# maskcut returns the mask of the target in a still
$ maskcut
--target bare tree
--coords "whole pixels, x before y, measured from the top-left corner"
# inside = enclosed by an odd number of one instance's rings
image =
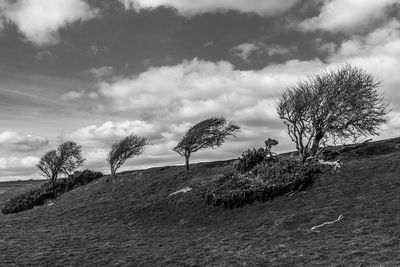
[[[111,170],[111,174],[115,177],[117,169],[121,167],[127,159],[131,158],[134,156],[139,155],[144,151],[144,147],[149,144],[148,140],[147,138],[138,136],[134,134],[130,134],[132,135],[126,137],[119,141],[113,144],[111,150],[108,155],[107,161],[109,162]]]
[[[202,149],[209,148],[213,148],[220,147],[225,141],[229,136],[234,136],[239,131],[240,127],[232,122],[228,123],[224,117],[219,118],[210,118],[202,121],[198,123],[189,129],[181,140],[173,150],[179,154],[186,159],[186,170],[190,169],[189,168],[189,159],[192,153]]]
[[[321,74],[317,74],[304,81],[299,82],[296,86],[287,89],[282,95],[277,107],[277,112],[287,127],[289,135],[300,154],[302,162],[319,155],[324,146],[328,142],[335,142],[351,139],[355,141],[361,136],[378,135],[379,126],[387,120],[386,116],[388,112],[388,103],[377,90],[380,84],[373,76],[367,73],[362,69],[347,64],[332,71],[326,71]]]
[[[43,175],[48,178],[53,190],[54,196],[56,198],[57,194],[55,187],[57,179],[60,174],[64,174],[67,176],[83,164],[86,159],[82,157],[82,147],[71,141],[68,141],[63,143],[58,146],[57,150],[53,150],[49,151],[43,155],[39,162],[36,166],[42,171]]]

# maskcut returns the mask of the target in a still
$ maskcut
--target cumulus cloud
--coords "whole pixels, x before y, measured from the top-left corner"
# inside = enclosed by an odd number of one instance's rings
[[[55,44],[59,42],[59,35],[58,30],[72,23],[79,21],[85,21],[94,18],[98,13],[98,9],[92,9],[85,1],[81,0],[17,0],[3,2],[0,6],[0,20],[5,20],[14,24],[18,27],[19,31],[24,35],[27,40],[39,46]]]
[[[82,90],[80,91],[70,91],[62,95],[61,98],[62,100],[67,101],[77,99],[82,97],[85,93],[86,92]]]
[[[50,143],[46,138],[38,136],[28,135],[23,135],[16,132],[10,131],[4,131],[0,133],[0,149],[3,149],[9,151],[24,152],[28,152],[40,150],[46,146]]]
[[[239,0],[224,0],[212,1],[214,0],[200,1],[174,0],[118,0],[128,9],[134,9],[139,12],[142,9],[154,9],[162,6],[174,8],[181,14],[185,16],[192,16],[197,14],[212,13],[232,10],[247,13],[254,13],[263,16],[270,16],[280,14],[286,11],[296,4],[299,0],[284,0],[286,1],[276,0],[261,1],[259,0],[249,0],[245,1]]]
[[[273,44],[269,45],[267,45],[263,43],[243,43],[231,48],[231,52],[236,56],[241,58],[246,61],[248,61],[250,56],[254,54],[260,55],[264,53],[270,55],[268,56],[280,55],[284,55],[289,54],[295,51],[296,51],[296,47],[291,47],[289,48],[278,45]]]
[[[38,163],[39,159],[39,158],[33,156],[29,156],[27,157],[0,157],[0,169],[7,169],[22,168],[26,168],[33,167]]]
[[[111,66],[101,66],[103,67],[91,68],[88,71],[88,72],[97,78],[100,78],[105,77],[112,74],[113,70],[113,67]]]
[[[143,117],[150,118],[161,117],[165,120],[168,116],[176,120],[194,120],[212,115],[229,115],[236,111],[254,104],[259,100],[276,96],[284,88],[292,84],[309,71],[314,71],[324,65],[320,60],[304,61],[292,60],[280,65],[271,65],[261,70],[238,70],[230,63],[225,61],[215,62],[200,60],[196,58],[190,61],[185,60],[181,63],[176,65],[151,68],[144,72],[131,77],[121,78],[116,77],[110,81],[103,81],[98,84],[100,94],[112,101],[110,107],[117,111],[132,110]]]
[[[232,48],[231,50],[236,56],[241,58],[244,60],[248,60],[249,56],[255,51],[259,49],[259,48],[260,47],[253,43],[242,43]]]
[[[380,1],[372,0],[334,0],[330,1],[326,1],[322,7],[319,15],[305,20],[299,24],[299,28],[305,31],[326,30],[326,31],[348,33],[360,33],[368,30],[375,24],[385,20],[386,14],[389,8],[399,3],[398,0],[378,0]]]
[[[341,63],[346,62],[350,62],[365,69],[379,78],[382,82],[381,87],[387,97],[396,100],[391,104],[396,106],[400,97],[400,93],[398,89],[400,85],[400,78],[397,71],[400,69],[400,22],[397,20],[392,20],[385,25],[364,36],[355,36],[341,43],[336,53],[332,54],[328,60],[331,62],[336,62]]]
[[[151,139],[155,139],[160,138],[162,134],[160,127],[148,122],[140,120],[135,120],[133,121],[126,121],[116,122],[108,121],[99,126],[95,125],[91,125],[84,127],[72,132],[67,134],[62,137],[63,139],[74,140],[85,145],[93,147],[107,147],[116,141],[120,139],[133,133],[145,136]]]

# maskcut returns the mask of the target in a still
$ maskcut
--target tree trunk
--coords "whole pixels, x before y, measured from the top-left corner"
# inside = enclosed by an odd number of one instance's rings
[[[185,159],[186,170],[189,170],[189,163],[190,151],[186,150],[185,151],[185,155],[184,153]]]
[[[317,131],[317,133],[314,140],[310,150],[310,157],[315,157],[317,153],[320,146],[320,142],[324,136],[324,133],[321,131]]]
[[[51,184],[53,193],[53,198],[55,199],[57,198],[56,183],[56,179],[53,180],[52,178]]]
[[[189,156],[185,155],[185,160],[186,170],[189,170]]]

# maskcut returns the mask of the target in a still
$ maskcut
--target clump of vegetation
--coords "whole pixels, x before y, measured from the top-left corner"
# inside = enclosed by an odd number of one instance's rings
[[[103,176],[102,172],[97,172],[89,170],[85,170],[83,171],[77,171],[75,172],[67,178],[59,179],[54,183],[48,182],[44,184],[40,187],[29,191],[23,194],[17,196],[7,201],[2,209],[2,213],[5,214],[15,213],[31,209],[36,206],[44,205],[49,199],[55,198],[56,195],[64,193],[73,189],[77,187],[85,185]]]
[[[176,146],[173,150],[185,158],[186,170],[189,170],[189,159],[192,153],[202,149],[219,147],[225,142],[228,137],[233,136],[240,130],[240,127],[232,122],[228,123],[224,117],[218,118],[210,118],[202,121],[198,123],[189,129],[185,134],[181,140]]]
[[[247,204],[251,204],[255,201],[260,201],[264,202],[277,196],[296,191],[306,187],[310,185],[314,182],[315,176],[319,174],[321,170],[318,165],[313,165],[309,164],[305,165],[298,161],[286,159],[276,159],[262,162],[254,167],[253,172],[248,172],[243,174],[235,171],[232,171],[219,177],[211,186],[204,191],[203,196],[208,204],[216,206],[220,206],[231,209],[243,206]]]
[[[233,208],[241,207],[247,204],[251,204],[255,201],[265,201],[290,192],[295,192],[312,184],[316,176],[322,172],[322,166],[315,164],[304,164],[298,160],[279,158],[275,153],[270,150],[279,143],[273,139],[268,139],[265,143],[265,148],[254,149],[245,151],[235,166],[234,170],[222,175],[215,181],[203,192],[203,196],[208,204],[232,209]]]
[[[279,142],[274,139],[268,138],[265,142],[265,148],[261,148],[255,149],[256,148],[246,150],[238,160],[238,161],[235,166],[235,170],[239,172],[240,173],[245,173],[250,171],[258,164],[264,161],[272,159],[277,155],[275,153],[271,151],[272,147],[277,145],[278,143]]]

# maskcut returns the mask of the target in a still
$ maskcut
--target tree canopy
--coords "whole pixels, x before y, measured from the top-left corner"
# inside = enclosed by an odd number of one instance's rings
[[[277,109],[279,116],[287,127],[289,135],[299,152],[303,162],[308,158],[318,156],[322,149],[320,145],[330,141],[334,143],[348,139],[357,140],[360,136],[375,135],[379,134],[379,126],[387,120],[386,116],[388,112],[388,103],[377,90],[381,83],[363,69],[346,64],[336,70],[326,71],[320,74],[316,74],[307,80],[299,82],[296,86],[288,88],[282,95],[278,104]]]
[[[189,129],[185,134],[181,140],[175,147],[173,150],[179,154],[186,159],[186,169],[189,169],[189,159],[191,154],[199,150],[207,148],[213,148],[220,147],[226,140],[230,136],[234,136],[240,129],[240,127],[232,122],[228,123],[224,117],[216,118],[213,117],[202,121],[198,123]]]
[[[116,172],[124,163],[128,159],[134,156],[139,155],[144,151],[144,147],[149,144],[148,139],[134,134],[132,134],[113,144],[111,149],[108,155],[107,161],[109,162],[112,176],[115,176]]]
[[[59,145],[56,150],[51,150],[44,154],[36,166],[42,171],[43,175],[49,179],[50,183],[54,189],[56,181],[61,173],[62,174],[69,175],[75,170],[83,164],[86,159],[82,155],[82,147],[74,142],[68,141]]]

